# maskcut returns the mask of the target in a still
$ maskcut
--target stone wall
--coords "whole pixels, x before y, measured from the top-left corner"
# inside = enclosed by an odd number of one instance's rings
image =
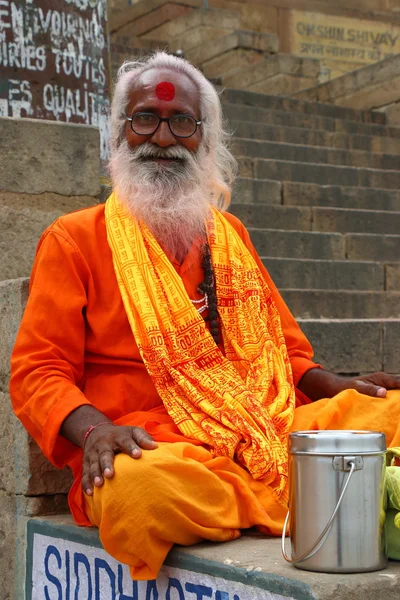
[[[27,119],[0,118],[0,251],[2,258],[0,265],[0,409],[2,416],[0,423],[0,572],[2,576],[0,600],[23,600],[25,525],[29,517],[68,511],[66,494],[72,481],[69,470],[58,471],[50,464],[13,414],[8,393],[10,355],[28,295],[28,279],[38,239],[43,230],[62,214],[97,203],[100,191],[99,130],[93,127]]]

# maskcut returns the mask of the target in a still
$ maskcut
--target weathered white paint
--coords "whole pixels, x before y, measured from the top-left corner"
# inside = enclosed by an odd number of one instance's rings
[[[68,4],[76,6],[79,10],[86,10],[89,8],[96,9],[98,14],[100,18],[107,20],[107,0],[63,0]]]
[[[7,117],[9,114],[8,104],[8,100],[6,99],[1,99],[0,97],[0,117]]]
[[[9,79],[9,89],[8,104],[11,109],[11,116],[15,118],[27,117],[33,115],[32,100],[32,94],[30,90],[30,83],[25,80],[19,80]]]
[[[33,543],[32,595],[29,600],[107,600],[204,600],[208,598],[215,600],[294,600],[289,598],[257,588],[214,576],[181,569],[163,566],[157,580],[151,581],[132,582],[128,567],[119,563],[110,556],[104,550],[59,538],[55,538],[35,533]]]

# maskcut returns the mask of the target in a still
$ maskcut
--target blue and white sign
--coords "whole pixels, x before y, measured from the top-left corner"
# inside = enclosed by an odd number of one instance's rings
[[[292,600],[289,598],[238,582],[188,570],[164,566],[156,580],[136,582],[131,580],[128,567],[116,561],[102,549],[60,538],[52,537],[35,532],[33,536],[32,553],[32,585],[29,600],[207,600]]]

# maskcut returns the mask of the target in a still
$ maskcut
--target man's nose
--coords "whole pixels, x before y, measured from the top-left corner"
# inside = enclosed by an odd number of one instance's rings
[[[157,145],[161,147],[166,147],[177,144],[177,140],[170,130],[167,121],[162,121],[158,128],[149,141],[152,143]]]

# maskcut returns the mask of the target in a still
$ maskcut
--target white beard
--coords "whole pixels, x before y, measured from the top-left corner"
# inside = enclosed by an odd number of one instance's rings
[[[114,187],[118,192],[120,200],[134,217],[146,224],[163,248],[181,262],[195,239],[200,242],[205,239],[205,224],[210,215],[211,197],[212,193],[210,187],[211,171],[207,154],[201,147],[194,153],[181,146],[162,148],[147,142],[132,149],[125,140],[113,154],[110,161],[110,170]],[[164,158],[179,159],[164,164],[151,160],[155,158]]]

